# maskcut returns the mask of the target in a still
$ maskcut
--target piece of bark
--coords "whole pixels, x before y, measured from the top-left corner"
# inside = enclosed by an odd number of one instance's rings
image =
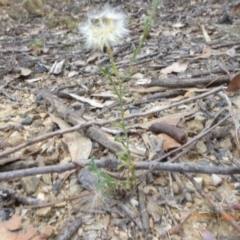
[[[229,81],[230,81],[228,76],[216,76],[215,79],[211,76],[210,77],[200,78],[195,78],[197,79],[192,78],[188,79],[181,79],[177,77],[171,77],[159,79],[153,79],[145,86],[147,87],[151,87],[156,86],[172,88],[179,88],[196,87],[200,87],[212,85],[220,85],[225,83],[229,83]]]
[[[154,133],[157,134],[163,133],[166,134],[171,137],[176,141],[179,143],[183,144],[187,142],[188,141],[188,137],[186,133],[181,129],[175,126],[163,123],[155,123],[151,125],[149,129],[150,130]]]

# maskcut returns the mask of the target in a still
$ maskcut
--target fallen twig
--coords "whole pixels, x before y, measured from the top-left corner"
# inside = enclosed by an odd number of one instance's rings
[[[188,172],[197,173],[214,174],[212,173],[225,175],[234,174],[240,174],[240,167],[226,167],[204,166],[199,164],[191,163],[172,163],[166,162],[168,163],[150,162],[140,162],[135,164],[135,168],[138,170],[148,170],[154,168],[154,170],[162,171],[179,172],[183,173]],[[12,179],[40,174],[44,174],[58,172],[58,173],[67,171],[72,170],[76,168],[76,164],[72,163],[62,165],[58,165],[39,167],[30,168],[28,169],[18,170],[0,173],[0,180],[8,180]],[[112,168],[113,165],[108,165],[109,161],[113,163],[116,168],[121,165],[121,161],[115,159],[111,160],[96,160],[94,161],[97,167],[102,168]],[[90,163],[90,159],[85,160],[80,160],[76,161],[77,165],[86,166]],[[142,173],[137,177],[141,176],[142,178]]]

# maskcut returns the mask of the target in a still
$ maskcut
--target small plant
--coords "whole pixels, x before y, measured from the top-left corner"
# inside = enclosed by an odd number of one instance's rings
[[[115,126],[122,130],[123,136],[115,139],[120,142],[123,148],[123,150],[116,155],[121,159],[122,163],[121,167],[126,171],[126,180],[123,181],[117,180],[97,168],[92,161],[88,168],[90,170],[100,177],[100,187],[110,189],[110,194],[116,191],[121,191],[124,189],[128,192],[134,192],[136,185],[136,178],[134,161],[132,158],[130,150],[130,141],[128,135],[126,123],[124,117],[125,113],[123,100],[125,91],[124,82],[131,74],[131,67],[142,47],[145,41],[154,15],[160,0],[154,0],[153,6],[150,17],[146,20],[143,33],[139,45],[133,54],[129,68],[125,76],[120,76],[119,72],[114,59],[112,45],[117,43],[125,37],[127,37],[130,32],[127,27],[126,15],[121,12],[117,12],[108,6],[106,6],[99,12],[89,14],[86,22],[79,27],[80,32],[83,34],[87,48],[91,48],[102,51],[106,50],[110,58],[111,66],[111,70],[107,67],[100,69],[111,84],[114,93],[117,97],[119,102],[121,120],[118,122],[112,122]]]
[[[77,20],[73,18],[70,16],[59,16],[55,13],[50,13],[46,18],[46,25],[50,28],[54,28],[58,27],[67,28],[69,30],[77,28],[78,24]]]
[[[42,39],[37,39],[33,41],[29,46],[31,48],[35,50],[43,48],[45,44],[45,41]]]

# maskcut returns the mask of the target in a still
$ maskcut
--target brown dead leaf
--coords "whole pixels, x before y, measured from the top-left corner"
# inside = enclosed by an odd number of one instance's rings
[[[163,74],[165,75],[173,72],[177,73],[182,72],[183,72],[187,69],[188,65],[188,62],[185,60],[181,60],[181,61],[173,63],[173,64],[165,68],[164,68],[160,71],[162,75]]]
[[[90,139],[86,137],[78,131],[76,131],[74,132],[68,133],[63,135],[65,141],[68,146],[69,151],[73,162],[79,159],[87,159],[89,156],[92,149],[92,144]],[[53,114],[50,114],[50,116],[53,122],[57,123],[61,130],[67,129],[70,128],[70,125],[63,120],[54,116]]]
[[[238,74],[234,76],[232,80],[230,82],[227,88],[227,91],[236,91],[240,89],[240,73],[238,73]]]
[[[37,230],[33,228],[32,227],[26,230],[25,233],[14,233],[10,231],[9,230],[8,228],[12,228],[10,229],[16,228],[15,230],[17,230],[19,226],[19,224],[21,224],[21,222],[19,223],[19,219],[21,221],[21,217],[17,216],[14,216],[12,220],[12,218],[7,221],[0,221],[0,233],[1,239],[12,240],[30,240],[37,232]],[[15,227],[12,227],[11,224],[15,225]]]
[[[129,128],[139,128],[146,129],[146,130],[153,124],[157,122],[160,123],[167,123],[175,126],[185,117],[195,113],[195,111],[197,110],[193,109],[186,112],[183,112],[179,113],[166,115],[163,117],[158,118],[150,120],[146,122],[134,124],[129,126]]]
[[[160,134],[156,136],[156,139],[159,141],[164,140],[162,148],[165,150],[167,150],[180,147],[182,145],[169,136],[165,134]]]
[[[46,227],[42,227],[40,231],[40,235],[34,237],[30,240],[47,240],[51,235],[53,231],[53,227],[49,226],[44,226]]]
[[[9,230],[12,231],[18,230],[22,228],[22,223],[21,225],[22,217],[20,216],[14,215],[7,221],[3,221],[2,223],[4,226],[5,227]]]

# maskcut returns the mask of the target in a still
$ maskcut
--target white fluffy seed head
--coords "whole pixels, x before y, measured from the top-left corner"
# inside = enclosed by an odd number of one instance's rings
[[[117,11],[106,5],[101,11],[94,13],[88,14],[87,21],[83,24],[79,24],[79,29],[83,36],[86,44],[86,48],[100,49],[102,52],[104,47],[109,47],[114,44],[118,43],[118,42],[129,34],[129,30],[127,28],[126,14]]]

